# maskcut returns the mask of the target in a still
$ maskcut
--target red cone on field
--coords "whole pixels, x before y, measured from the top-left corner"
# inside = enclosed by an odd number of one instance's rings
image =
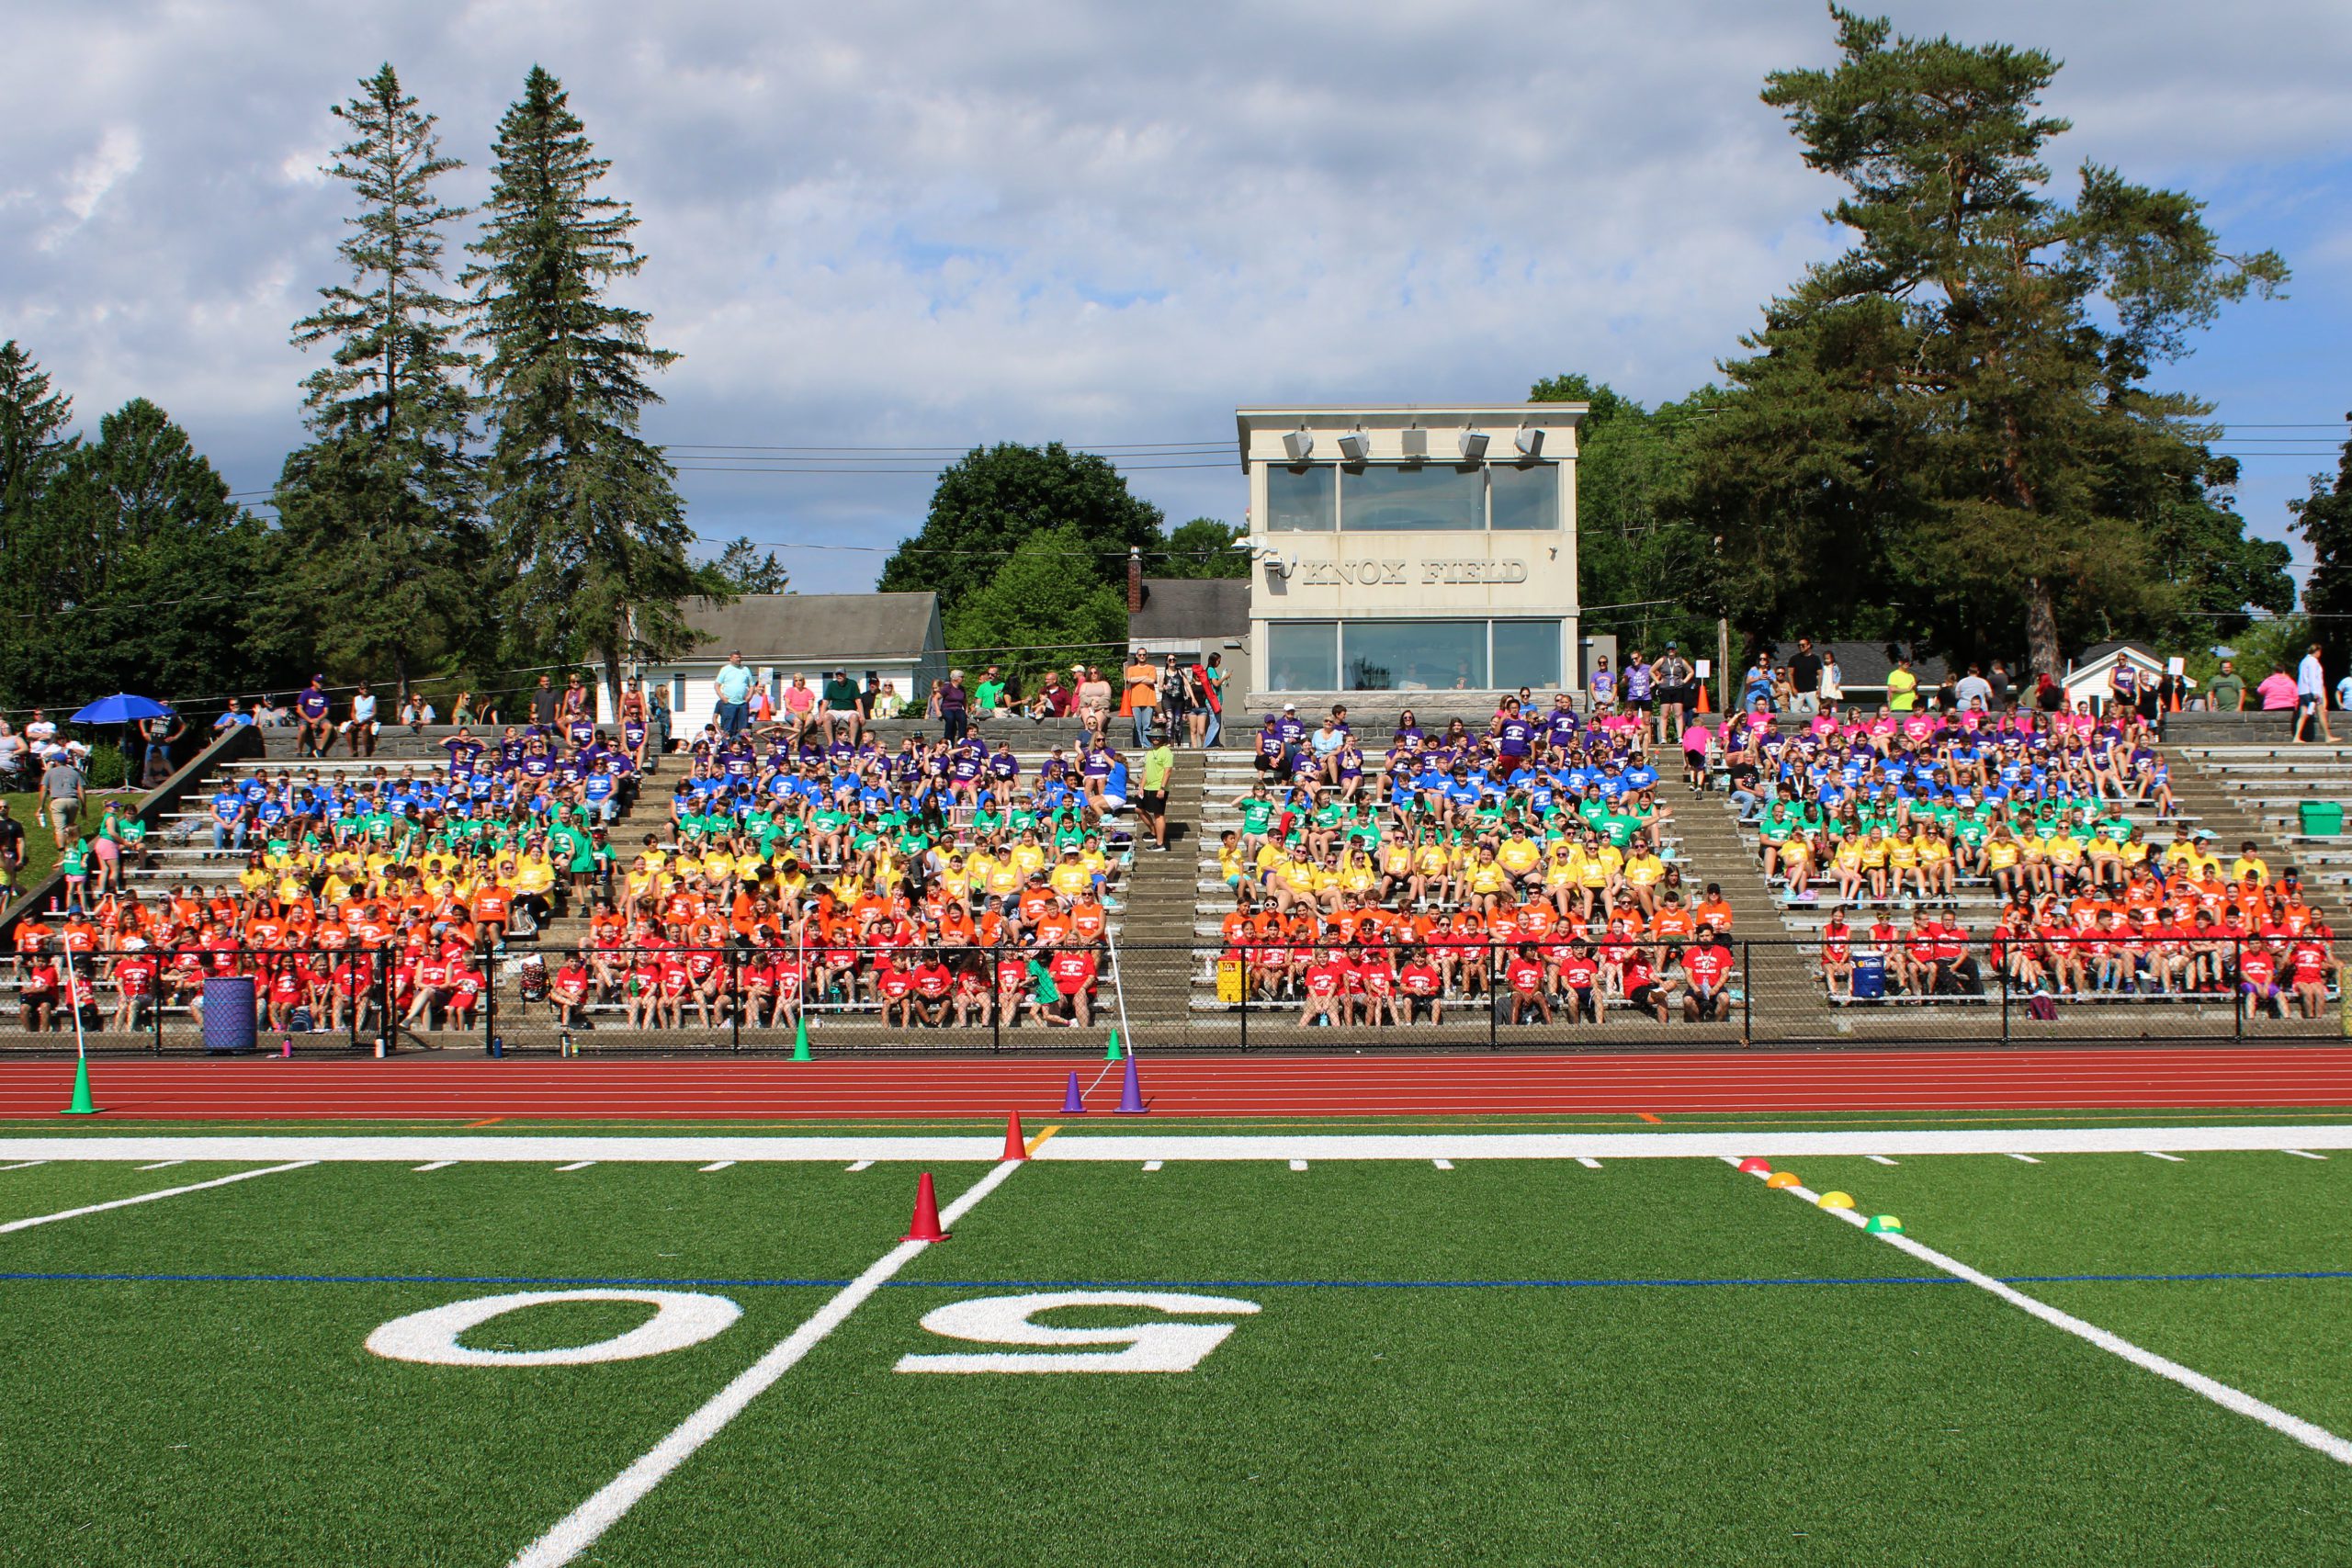
[[[941,1228],[933,1177],[929,1172],[920,1174],[916,1202],[910,1231],[902,1239],[908,1241],[943,1242],[950,1238],[950,1234]]]
[[[1022,1161],[1029,1157],[1018,1111],[1009,1113],[1003,1150],[1001,1156],[1001,1161]]]
[[[1740,1161],[1736,1168],[1739,1172],[1760,1175],[1770,1175],[1771,1168],[1769,1162],[1762,1158],[1755,1156],[1750,1156]]]

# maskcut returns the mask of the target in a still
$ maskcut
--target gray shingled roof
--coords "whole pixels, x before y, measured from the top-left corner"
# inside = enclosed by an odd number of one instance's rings
[[[935,645],[931,635],[937,619],[936,594],[926,592],[850,594],[748,594],[722,605],[697,598],[684,604],[685,618],[702,635],[687,657],[724,657],[740,649],[748,661],[763,663],[825,662],[873,656],[916,657]]]
[[[1883,687],[1897,656],[1908,650],[1905,646],[1886,643],[1839,640],[1824,645],[1816,641],[1816,652],[1826,646],[1837,660],[1845,686]],[[1922,658],[1913,655],[1913,671],[1925,685],[1939,684],[1948,671],[1943,660],[1932,657]],[[1795,652],[1794,641],[1775,645],[1774,657],[1777,664],[1786,664]]]
[[[1175,579],[1146,578],[1143,582],[1143,607],[1130,615],[1128,635],[1131,639],[1158,641],[1199,638],[1204,644],[1244,637],[1249,634],[1250,582],[1246,579]]]

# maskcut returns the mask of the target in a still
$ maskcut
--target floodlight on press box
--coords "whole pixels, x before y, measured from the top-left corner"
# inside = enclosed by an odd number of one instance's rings
[[[1428,451],[1428,432],[1417,423],[1400,433],[1401,451],[1407,466],[1417,466],[1427,458]]]
[[[1311,457],[1314,447],[1314,436],[1303,427],[1296,431],[1285,434],[1283,438],[1283,444],[1290,460],[1295,463],[1304,463]]]
[[[1539,458],[1542,454],[1545,433],[1541,427],[1522,426],[1517,433],[1515,444],[1520,453],[1529,460]]]
[[[1338,442],[1342,460],[1348,464],[1360,465],[1368,459],[1370,442],[1369,435],[1360,427],[1340,435]]]
[[[1489,437],[1486,433],[1471,428],[1463,430],[1459,439],[1461,457],[1464,464],[1476,464],[1485,461]]]

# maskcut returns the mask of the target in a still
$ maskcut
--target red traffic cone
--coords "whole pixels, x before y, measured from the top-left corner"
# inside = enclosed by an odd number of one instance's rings
[[[941,1228],[933,1177],[929,1172],[920,1174],[916,1202],[910,1231],[902,1239],[908,1241],[943,1242],[950,1238],[950,1234]]]
[[[1771,1168],[1769,1162],[1760,1157],[1750,1156],[1740,1161],[1736,1168],[1738,1171],[1761,1176],[1769,1176],[1771,1172]]]
[[[1009,1112],[1001,1161],[1023,1161],[1029,1156],[1018,1111]]]

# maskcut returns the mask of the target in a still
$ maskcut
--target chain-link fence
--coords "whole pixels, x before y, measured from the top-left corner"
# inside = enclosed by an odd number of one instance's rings
[[[1439,935],[1408,946],[1251,942],[1242,945],[792,946],[505,948],[449,952],[216,947],[165,952],[18,953],[0,988],[0,1048],[167,1053],[267,1051],[315,1055],[440,1048],[524,1055],[710,1052],[953,1055],[1102,1049],[1113,1033],[1157,1050],[1444,1049],[1641,1050],[1756,1047],[2341,1040],[2352,1032],[2340,981],[2345,944],[2288,932],[2262,941],[2165,928],[1973,940],[1953,930],[1913,928],[1891,933],[1831,930],[1816,940],[1556,940],[1510,944]]]

